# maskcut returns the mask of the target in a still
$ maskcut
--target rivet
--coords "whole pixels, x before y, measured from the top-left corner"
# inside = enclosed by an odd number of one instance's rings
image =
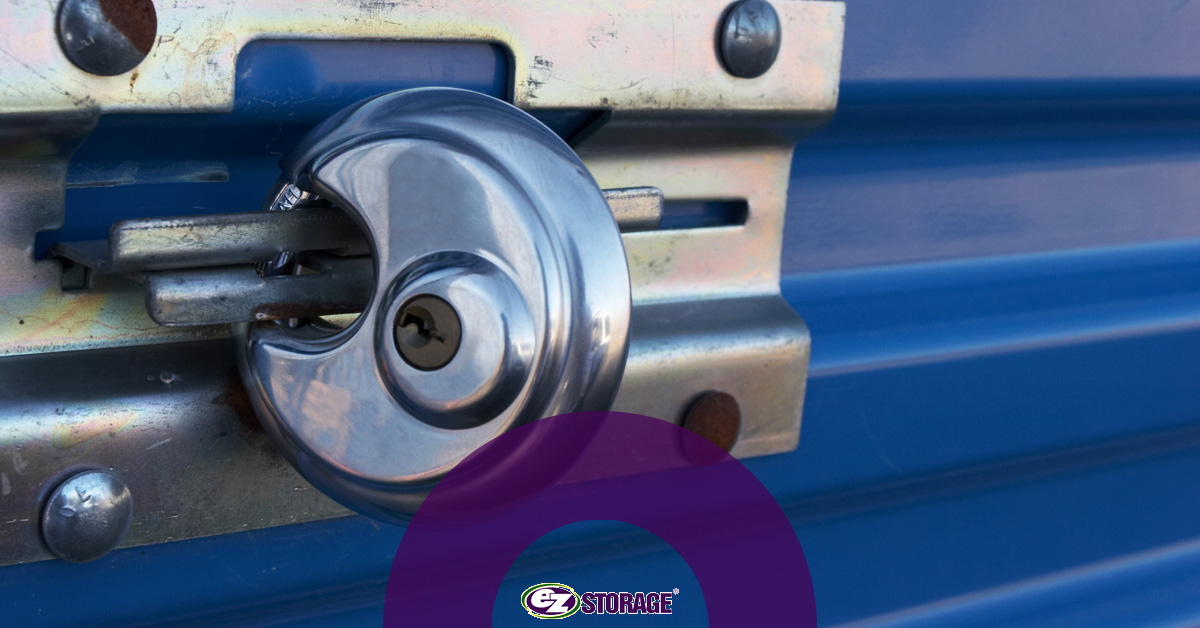
[[[142,62],[149,53],[157,36],[157,16],[152,0],[62,0],[57,13],[57,32],[60,46],[68,58],[81,70],[101,76],[114,76],[129,72]]]
[[[733,396],[724,392],[713,391],[705,393],[691,406],[683,423],[683,427],[705,438],[725,451],[730,452],[736,443],[739,435],[741,424],[741,415],[739,405]]]
[[[72,476],[60,484],[49,497],[43,511],[42,532],[45,543],[54,554],[69,562],[87,562],[104,556],[118,545],[128,529],[132,515],[132,497],[127,487],[118,477],[104,471],[86,471]]]
[[[772,5],[765,0],[743,0],[731,6],[727,11],[719,32],[719,46],[723,63],[730,73],[741,78],[756,78],[766,73],[775,61],[779,52],[781,40],[781,25],[778,15]]]

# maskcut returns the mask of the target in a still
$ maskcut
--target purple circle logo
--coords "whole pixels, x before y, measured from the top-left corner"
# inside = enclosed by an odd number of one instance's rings
[[[409,525],[396,554],[388,583],[384,615],[384,626],[491,626],[494,606],[506,575],[519,556],[543,535],[564,526],[583,521],[620,521],[649,531],[670,545],[689,566],[701,588],[710,626],[785,625],[803,628],[816,627],[815,599],[808,568],[794,529],[772,495],[744,465],[704,438],[667,421],[630,413],[582,412],[538,420],[497,437],[465,458],[433,489]],[[532,617],[558,619],[577,614],[673,614],[679,607],[678,591],[581,591],[560,583],[540,583],[525,589],[519,602]],[[762,598],[764,581],[786,604],[746,604]]]
[[[578,611],[580,607],[579,595],[570,587],[559,583],[541,583],[530,587],[523,592],[521,598],[522,605],[529,614],[539,619],[556,619],[568,617]]]

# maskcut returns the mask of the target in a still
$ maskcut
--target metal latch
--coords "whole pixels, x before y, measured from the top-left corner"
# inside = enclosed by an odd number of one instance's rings
[[[0,5],[0,23],[23,34],[21,47],[0,54],[0,183],[0,375],[6,394],[0,426],[0,564],[99,555],[72,542],[78,530],[47,519],[50,507],[113,508],[112,526],[129,524],[101,545],[133,546],[343,516],[354,509],[395,521],[411,510],[444,468],[499,431],[553,413],[609,407],[687,425],[744,458],[792,451],[798,443],[809,352],[808,329],[779,293],[779,265],[792,147],[834,113],[839,78],[844,5],[820,1],[643,0],[565,11],[557,0],[428,2],[367,10],[355,3],[196,2],[183,9],[159,4],[150,52],[122,57],[118,67],[64,51],[53,2]],[[485,41],[505,49],[510,66],[507,104],[463,92],[413,90],[384,96],[330,121],[291,153],[263,211],[120,221],[103,241],[58,244],[46,260],[30,255],[36,233],[61,226],[69,158],[103,114],[222,113],[233,107],[237,55],[252,40]],[[563,111],[594,113],[595,123],[566,143],[529,117]],[[712,205],[733,210],[716,224],[668,229],[679,208]],[[399,466],[379,465],[388,438],[423,443]],[[75,486],[104,496],[78,503]],[[346,428],[348,416],[378,429]],[[312,488],[285,459],[338,502]],[[407,137],[387,130],[421,128]]]
[[[286,206],[290,210],[124,220],[112,226],[109,239],[54,244],[48,256],[65,260],[79,276],[74,279],[77,289],[92,287],[97,274],[120,274],[146,286],[148,313],[156,323],[166,326],[212,325],[278,319],[300,319],[361,312],[370,296],[373,270],[368,240],[350,215],[286,182],[269,198],[268,209],[284,206],[280,199],[305,197],[305,204]],[[651,187],[603,190],[609,209],[622,234],[656,230],[662,218],[663,200],[661,190]]]

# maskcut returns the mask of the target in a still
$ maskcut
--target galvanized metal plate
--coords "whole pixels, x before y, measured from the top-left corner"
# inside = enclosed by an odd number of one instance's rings
[[[727,2],[723,0],[654,0],[633,3],[573,2],[568,9],[558,0],[530,0],[498,3],[485,0],[434,0],[420,3],[328,2],[321,0],[207,0],[183,3],[161,3],[157,8],[157,38],[146,60],[126,74],[103,78],[76,68],[61,49],[55,34],[56,4],[41,2],[4,3],[0,8],[0,71],[5,87],[0,92],[0,113],[99,108],[103,112],[162,111],[226,111],[232,106],[236,58],[243,45],[255,39],[355,39],[485,41],[503,44],[513,55],[513,103],[522,108],[572,108],[623,111],[688,111],[807,112],[824,119],[836,103],[844,6],[841,2],[775,1],[785,31],[779,56],[788,60],[754,81],[735,78],[721,66],[714,42]]]
[[[230,341],[162,345],[172,331],[182,338],[227,336],[228,327],[161,328],[146,317],[141,292],[130,283],[124,291],[99,291],[40,297],[46,312],[58,312],[66,299],[92,299],[143,324],[106,339],[68,337],[72,349],[138,344],[146,346],[28,355],[54,349],[34,336],[6,348],[20,354],[0,360],[0,379],[14,383],[4,394],[29,405],[13,404],[0,420],[0,449],[40,463],[7,472],[13,492],[0,501],[0,526],[11,520],[11,532],[0,532],[0,564],[51,558],[40,543],[35,523],[42,494],[68,471],[90,465],[113,468],[129,485],[135,502],[134,522],[123,547],[348,515],[297,475],[262,434],[249,407],[223,404],[222,399],[240,399],[241,387],[234,381]],[[741,405],[742,429],[732,453],[740,458],[793,450],[798,438],[809,343],[803,322],[778,295],[778,252],[790,147],[707,150],[684,154],[631,156],[609,151],[584,152],[585,161],[601,186],[619,187],[652,181],[672,199],[745,198],[749,210],[744,224],[702,229],[632,233],[623,235],[630,267],[634,301],[630,354],[614,408],[681,422],[690,403],[711,389],[732,393]],[[44,378],[34,386],[8,374],[64,372],[65,364],[78,368],[87,397],[77,403],[64,394],[63,380]],[[55,440],[54,434],[86,434],[85,440]],[[30,298],[20,292],[8,298]]]
[[[133,521],[121,546],[133,546],[340,516],[351,514],[302,479],[277,451],[260,426],[239,378],[229,340],[7,357],[0,366],[0,392],[5,400],[0,436],[0,565],[53,557],[40,541],[41,500],[53,486],[75,473],[89,469],[109,471],[124,481],[133,496]]]
[[[260,426],[238,374],[228,339],[10,357],[0,360],[0,393],[6,400],[0,428],[0,565],[53,558],[41,541],[37,523],[44,495],[56,484],[76,472],[92,468],[110,471],[127,483],[134,502],[133,522],[121,548],[352,515],[305,481],[281,455]],[[721,390],[735,396],[741,406],[742,430],[732,453],[740,458],[794,449],[801,417],[795,400],[802,399],[809,342],[803,322],[778,295],[704,303],[665,303],[634,308],[632,324],[636,333],[614,408],[681,422],[688,405],[706,390]]]
[[[0,473],[7,473],[12,491],[0,501],[0,526],[11,520],[12,531],[0,531],[0,563],[49,558],[32,524],[45,491],[72,471],[87,466],[110,467],[129,485],[136,506],[128,546],[346,515],[293,472],[245,414],[213,400],[241,389],[226,380],[233,358],[228,341],[183,342],[227,337],[227,326],[161,328],[146,315],[141,293],[130,283],[117,290],[62,291],[59,267],[29,255],[35,232],[61,224],[65,162],[74,142],[86,135],[98,112],[223,111],[232,106],[233,66],[241,46],[255,38],[483,40],[502,43],[512,52],[512,101],[525,109],[608,109],[607,125],[576,148],[599,185],[609,188],[654,186],[668,201],[737,202],[746,206],[744,219],[713,227],[623,234],[634,302],[630,355],[615,407],[679,422],[694,399],[715,389],[733,394],[740,404],[741,431],[732,451],[738,457],[784,452],[797,446],[809,341],[803,322],[779,297],[779,254],[793,140],[830,117],[836,101],[842,30],[840,3],[776,1],[783,28],[783,46],[776,64],[759,79],[737,79],[722,69],[714,41],[726,2],[587,3],[564,11],[558,4],[533,0],[487,7],[471,2],[371,8],[358,4],[260,2],[248,6],[207,2],[159,8],[159,38],[146,61],[130,74],[106,79],[80,72],[57,49],[46,7],[4,5],[0,12],[13,26],[0,35],[0,77],[8,83],[0,98],[0,131],[35,128],[64,138],[38,155],[38,164],[0,167],[0,178],[14,191],[0,212],[15,219],[0,225],[0,369],[0,380],[19,373],[77,372],[85,392],[78,398],[51,379],[4,393],[16,402],[0,419]],[[97,435],[60,448],[48,431]],[[5,470],[5,453],[22,452],[21,473]],[[188,449],[163,458],[162,449],[188,442]],[[14,111],[39,111],[53,116],[15,117]],[[68,129],[63,113],[83,109]],[[544,28],[544,16],[553,16],[555,29]]]

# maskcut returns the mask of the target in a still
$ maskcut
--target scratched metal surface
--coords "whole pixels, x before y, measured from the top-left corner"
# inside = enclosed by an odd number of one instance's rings
[[[741,108],[766,112],[795,109],[821,115],[836,98],[837,52],[844,6],[839,2],[776,0],[781,21],[796,35],[781,42],[781,53],[793,61],[751,84],[726,73],[712,50],[712,28],[727,4],[724,0],[693,0],[684,4],[665,0],[644,0],[614,8],[606,2],[580,2],[567,11],[558,0],[528,0],[510,3],[481,0],[421,0],[414,8],[411,2],[296,0],[214,0],[207,2],[163,2],[158,8],[158,35],[145,61],[127,75],[101,78],[78,69],[62,54],[56,39],[44,35],[53,31],[56,2],[10,2],[0,6],[0,85],[0,111],[53,111],[98,108],[105,112],[164,111],[181,107],[195,111],[227,111],[234,103],[237,58],[243,47],[257,39],[298,39],[448,41],[482,41],[500,44],[511,54],[512,102],[523,108],[609,108],[615,113],[656,111],[712,111],[737,101]]]
[[[807,552],[822,626],[1046,626],[1193,625],[1200,621],[1198,538],[1200,530],[1200,412],[1195,376],[1200,372],[1200,118],[1199,4],[1186,2],[992,0],[987,2],[850,0],[841,99],[832,125],[797,148],[792,174],[783,263],[785,295],[811,326],[813,350],[804,428],[798,451],[747,463],[783,503]],[[390,558],[403,531],[354,518],[121,551],[87,566],[50,562],[0,570],[0,589],[16,623],[47,625],[378,625]],[[624,582],[687,582],[673,556],[628,530],[581,529],[531,547],[501,592],[552,573],[585,587]]]

